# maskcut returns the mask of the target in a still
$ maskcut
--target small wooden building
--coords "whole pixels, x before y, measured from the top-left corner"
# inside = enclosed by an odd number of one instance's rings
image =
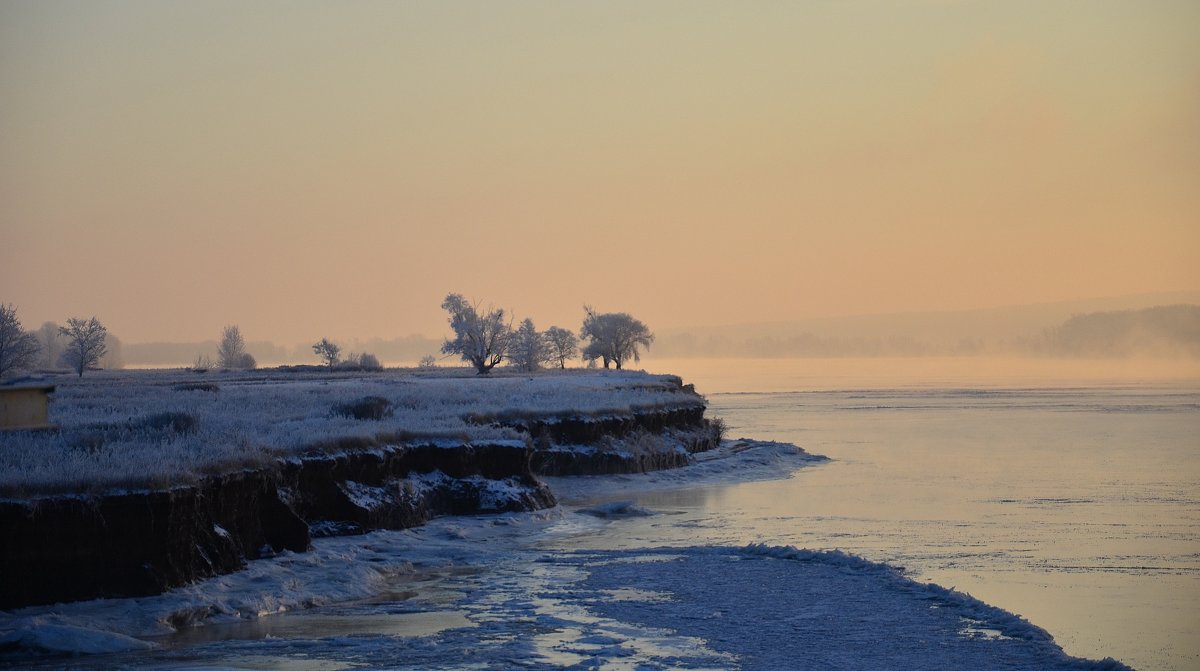
[[[55,385],[37,384],[19,384],[15,385],[0,385],[0,430],[11,429],[25,429],[46,428],[51,426],[48,413],[49,396],[55,389]]]

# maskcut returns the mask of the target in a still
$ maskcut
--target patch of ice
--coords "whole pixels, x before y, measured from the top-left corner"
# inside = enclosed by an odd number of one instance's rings
[[[759,480],[787,478],[801,468],[829,461],[827,457],[811,454],[792,444],[779,442],[740,439],[723,441],[717,448],[693,455],[692,463],[684,467],[642,473],[615,475],[543,477],[562,503],[581,504],[600,498],[611,499],[637,493],[700,486],[712,486]]]
[[[34,617],[19,622],[0,634],[0,649],[45,654],[70,655],[114,653],[155,648],[154,644],[115,632],[69,624],[55,623],[52,618]]]
[[[367,668],[391,668],[401,659],[407,668],[549,669],[572,665],[615,671],[673,668],[705,669],[884,668],[1001,668],[1126,671],[1128,667],[1110,659],[1097,662],[1067,657],[1044,630],[1019,617],[954,590],[911,581],[901,570],[846,554],[767,545],[566,551],[555,534],[579,534],[607,524],[562,508],[510,515],[443,518],[417,529],[315,540],[312,551],[253,562],[244,570],[153,597],[64,604],[0,614],[0,630],[7,641],[31,618],[90,631],[154,636],[202,623],[239,622],[331,604],[337,609],[398,612],[461,613],[461,619],[432,636],[397,636],[382,626],[349,635],[316,627],[301,639],[265,638],[189,648],[174,657],[164,650],[136,653],[161,669],[186,656],[188,665],[246,669],[245,659],[265,658],[315,664],[349,661]],[[753,478],[782,477],[815,460],[791,445],[731,440],[687,468],[641,475],[552,479],[578,497],[692,485],[719,484]],[[436,472],[414,478],[410,487],[436,487],[446,476]],[[289,623],[277,622],[266,629],[287,630]],[[330,606],[307,613],[327,616]]]
[[[595,517],[604,518],[641,517],[654,515],[654,512],[638,505],[634,501],[626,500],[595,505],[578,510],[579,513]]]
[[[672,599],[621,600],[593,599],[588,608],[596,615],[633,625],[652,626],[705,641],[708,650],[735,656],[739,668],[770,669],[813,668],[869,669],[874,668],[936,669],[955,668],[1001,668],[1128,671],[1128,667],[1112,659],[1094,661],[1068,657],[1045,631],[1012,613],[987,605],[963,593],[906,579],[897,569],[839,552],[818,552],[787,547],[753,545],[742,548],[703,547],[596,552],[574,555],[590,576],[573,590],[582,595],[589,590],[619,589],[633,584],[654,594],[669,593]],[[675,558],[673,562],[627,563],[611,559],[665,554]],[[996,635],[964,635],[964,621],[976,630]]]

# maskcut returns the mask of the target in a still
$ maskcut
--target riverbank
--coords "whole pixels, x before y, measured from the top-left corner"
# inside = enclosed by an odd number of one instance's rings
[[[659,423],[635,419],[675,411],[674,423],[702,426],[705,400],[677,377],[628,371],[565,370],[522,375],[499,371],[484,377],[462,368],[438,369],[391,369],[375,373],[277,369],[195,372],[188,370],[99,371],[82,376],[52,376],[41,381],[57,385],[49,407],[54,430],[4,432],[0,452],[0,498],[24,500],[58,494],[105,494],[117,490],[160,490],[308,454],[432,440],[466,442],[521,441],[547,433],[549,443],[597,443],[597,431],[619,439],[639,428],[658,433]],[[565,429],[590,429],[594,435],[578,438]]]
[[[456,371],[336,374],[308,371],[222,372],[195,380],[191,371],[137,371],[61,383],[52,415],[58,429],[5,433],[2,485],[11,495],[0,503],[0,609],[104,597],[142,596],[245,567],[247,561],[308,549],[313,537],[415,527],[437,516],[538,510],[556,505],[554,496],[535,474],[628,473],[678,467],[719,442],[719,425],[704,418],[705,400],[677,378],[629,372],[569,372],[481,378]]]

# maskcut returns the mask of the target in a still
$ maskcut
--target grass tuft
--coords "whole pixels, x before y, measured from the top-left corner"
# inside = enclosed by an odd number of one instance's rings
[[[393,415],[393,405],[391,401],[381,396],[367,396],[348,403],[340,403],[333,406],[333,414],[360,420],[369,420],[380,421]]]

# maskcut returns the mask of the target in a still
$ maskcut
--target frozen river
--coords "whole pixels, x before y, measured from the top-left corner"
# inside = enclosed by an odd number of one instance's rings
[[[730,424],[732,433],[791,442],[834,460],[784,480],[648,493],[636,497],[640,506],[670,514],[624,521],[595,536],[594,546],[669,544],[736,544],[763,542],[815,549],[837,549],[909,569],[909,576],[949,586],[1016,613],[1047,629],[1069,654],[1094,658],[1111,656],[1143,669],[1200,669],[1200,394],[1180,388],[1109,387],[1080,389],[970,390],[874,390],[710,395],[711,409]]]
[[[903,565],[920,578],[959,589],[1021,615],[1050,631],[1069,654],[1093,657],[1111,656],[1142,669],[1200,669],[1200,382],[1194,362],[1056,362],[964,360],[852,361],[676,361],[667,365],[708,390],[713,414],[725,417],[734,434],[788,441],[835,460],[820,468],[800,471],[794,479],[664,496],[661,506],[673,495],[718,543],[764,539],[803,547],[840,548],[870,559]]]
[[[161,597],[82,604],[28,615],[63,627],[107,624],[154,642],[157,648],[64,662],[75,668],[345,669],[350,668],[849,668],[1099,668],[1062,657],[1114,658],[1140,669],[1197,669],[1200,661],[1200,390],[1189,381],[1005,380],[993,383],[937,377],[916,385],[854,376],[797,382],[786,369],[748,380],[719,370],[674,369],[709,395],[711,414],[725,418],[732,435],[791,442],[832,461],[811,463],[770,448],[704,465],[695,472],[553,482],[564,505],[543,514],[439,520],[424,529],[318,541],[313,553],[289,555]],[[214,623],[171,636],[148,636],[157,617],[185,611]],[[786,547],[841,551],[906,569],[903,575],[835,553],[798,553]],[[238,619],[254,612],[277,613],[248,621]]]

